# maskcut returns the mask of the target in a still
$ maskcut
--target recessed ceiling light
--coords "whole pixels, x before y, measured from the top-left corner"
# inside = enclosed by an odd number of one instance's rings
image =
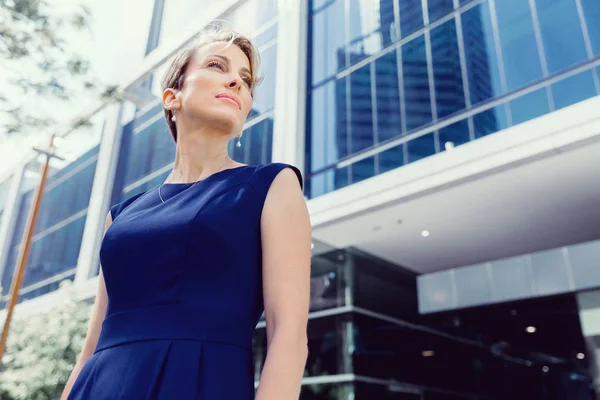
[[[450,141],[446,142],[445,143],[445,148],[447,151],[453,149],[454,147],[454,143]]]
[[[421,233],[422,236],[424,237],[428,237],[430,234],[431,233],[427,230],[423,230]]]
[[[403,220],[402,219],[398,219],[397,222],[398,224],[402,224],[403,222]]]
[[[549,371],[549,367],[547,366],[543,366],[542,370],[543,370],[544,373],[547,373]]]
[[[434,351],[432,350],[426,350],[422,352],[422,356],[425,357],[430,357],[434,356]]]
[[[532,326],[528,326],[526,329],[527,332],[532,334],[536,332],[536,327]]]
[[[577,357],[579,360],[583,360],[585,358],[585,354],[581,353],[579,353],[578,352]]]

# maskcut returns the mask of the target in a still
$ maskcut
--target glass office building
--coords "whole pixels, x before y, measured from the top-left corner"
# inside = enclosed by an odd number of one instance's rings
[[[87,144],[65,160],[53,160],[36,225],[17,312],[33,307],[37,298],[49,303],[63,280],[73,280],[92,299],[99,269],[98,251],[108,206],[160,185],[172,169],[176,148],[165,124],[158,82],[176,51],[189,43],[195,31],[217,18],[250,35],[260,50],[263,82],[258,88],[239,148],[230,143],[230,155],[240,162],[254,164],[283,161],[298,165],[304,172],[306,196],[314,226],[308,358],[301,399],[369,400],[388,399],[417,400],[592,399],[599,386],[600,329],[594,321],[600,320],[600,231],[589,226],[557,232],[525,212],[495,235],[493,246],[463,246],[465,255],[452,252],[457,240],[448,236],[429,247],[420,247],[386,226],[418,227],[419,236],[430,236],[422,225],[431,224],[416,207],[408,210],[418,221],[386,211],[389,204],[414,201],[457,214],[468,208],[467,220],[456,222],[442,213],[437,222],[483,237],[487,236],[487,216],[502,212],[483,193],[492,192],[498,181],[480,188],[475,197],[461,177],[442,184],[455,187],[453,194],[431,201],[417,191],[404,198],[384,191],[398,179],[424,185],[425,176],[437,167],[450,172],[475,158],[494,163],[494,145],[516,150],[520,140],[542,148],[542,133],[553,137],[551,154],[573,156],[556,171],[587,167],[600,139],[600,119],[593,111],[600,94],[600,1],[592,0],[226,0],[217,2],[184,0],[146,0],[151,15],[147,40],[139,43],[142,73],[128,77],[125,100],[96,109],[90,123],[65,137],[85,136]],[[0,275],[4,308],[18,259],[37,182],[40,159],[33,157],[0,178]],[[593,190],[593,170],[586,181],[563,183],[559,173],[534,201],[536,208],[547,210],[548,220],[569,221],[569,212],[580,211],[572,220],[596,223],[598,192]],[[256,383],[266,354],[265,323],[260,321],[254,338]],[[518,149],[509,154],[515,174],[531,175],[525,159],[547,159]],[[508,246],[522,225],[532,225],[533,238]],[[519,201],[509,197],[502,208],[519,208]],[[588,158],[580,157],[575,148],[588,149]],[[441,163],[457,159],[451,167]]]
[[[474,1],[432,0],[320,1],[310,1],[309,32],[306,156],[307,194],[312,198],[461,145],[597,95],[600,90],[597,58],[600,54],[600,35],[597,28],[600,5],[596,0],[496,0]]]

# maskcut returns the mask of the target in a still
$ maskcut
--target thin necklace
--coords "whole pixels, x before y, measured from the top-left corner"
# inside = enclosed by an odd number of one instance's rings
[[[229,159],[226,163],[222,165],[219,169],[210,175],[205,178],[204,179],[195,181],[187,190],[191,189],[195,184],[206,179],[211,176],[218,172],[220,172],[226,166],[233,161],[233,159]],[[164,184],[164,183],[160,185],[158,189],[158,194],[161,201],[164,205],[165,201],[161,194],[161,189]]]

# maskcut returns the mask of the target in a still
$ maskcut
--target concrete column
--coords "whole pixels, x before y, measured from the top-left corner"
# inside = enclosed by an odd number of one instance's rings
[[[278,26],[275,105],[275,109],[273,141],[273,162],[289,162],[304,171],[305,106],[306,71],[307,61],[307,40],[308,5],[307,0],[279,0],[278,7]]]
[[[107,105],[105,111],[105,121],[91,193],[78,261],[75,279],[75,284],[80,288],[84,287],[86,282],[90,279],[95,268],[99,262],[99,246],[103,236],[106,216],[110,206],[110,201],[120,149],[122,134],[121,118],[123,103]]]
[[[19,213],[20,197],[20,189],[23,181],[26,168],[26,164],[21,164],[14,171],[10,179],[9,187],[4,209],[0,223],[0,280],[3,275],[5,270],[11,243],[13,239],[16,221]],[[10,288],[2,288],[2,293],[7,293]]]

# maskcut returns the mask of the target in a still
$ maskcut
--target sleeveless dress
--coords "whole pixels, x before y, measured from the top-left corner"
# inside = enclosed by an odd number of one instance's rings
[[[113,222],[105,234],[100,249],[100,258],[108,295],[108,308],[95,352],[82,369],[69,395],[68,400],[244,400],[254,399],[254,368],[252,352],[253,332],[263,311],[260,219],[266,195],[273,180],[280,171],[289,167],[295,171],[302,187],[302,176],[297,168],[287,164],[275,163],[257,166],[243,166],[220,171],[193,185],[189,183],[165,184],[160,191],[165,203],[160,200],[157,189],[136,195],[110,208]]]

